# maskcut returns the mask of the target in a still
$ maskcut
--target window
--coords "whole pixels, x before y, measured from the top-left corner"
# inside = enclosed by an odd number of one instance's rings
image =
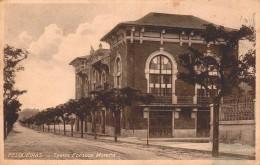
[[[89,92],[88,83],[88,78],[85,79],[84,89],[85,97],[87,97]]]
[[[115,79],[116,79],[115,83],[117,88],[121,88],[122,73],[121,68],[121,62],[120,58],[117,58],[116,60],[115,75]]]
[[[149,83],[150,93],[153,93],[154,95],[163,96],[171,95],[172,91],[172,64],[168,58],[166,56],[162,55],[157,55],[151,59],[149,66]]]
[[[101,77],[101,85],[103,89],[105,89],[106,79],[106,73],[104,72],[102,72]]]
[[[93,85],[92,87],[93,89],[91,90],[95,90],[96,88],[96,72],[95,69],[92,73],[93,83],[92,81]]]

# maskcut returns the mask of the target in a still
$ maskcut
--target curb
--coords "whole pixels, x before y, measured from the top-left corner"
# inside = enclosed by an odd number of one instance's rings
[[[199,153],[212,154],[212,152],[211,151],[203,150],[194,149],[186,148],[176,147],[172,147],[154,144],[149,144],[149,146],[154,147],[162,148],[167,149],[172,149],[186,151],[198,152]],[[255,156],[253,155],[247,155],[231,153],[221,152],[219,152],[219,156],[224,156],[238,158],[250,160],[255,160]],[[135,142],[122,141],[118,139],[117,142],[120,143],[124,143],[140,145],[147,146],[146,144]],[[114,142],[114,140],[106,139],[99,138],[99,140],[107,141],[112,142]]]

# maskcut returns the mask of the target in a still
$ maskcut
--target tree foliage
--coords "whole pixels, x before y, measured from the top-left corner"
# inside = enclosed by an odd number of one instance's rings
[[[205,89],[212,99],[212,103],[214,104],[213,133],[213,156],[218,156],[218,124],[219,108],[222,98],[231,94],[231,90],[235,87],[238,87],[241,82],[244,82],[250,85],[255,89],[255,52],[254,48],[250,50],[245,54],[239,56],[239,41],[243,40],[247,40],[254,43],[255,41],[255,32],[253,27],[242,26],[239,30],[235,30],[227,29],[222,26],[216,26],[212,24],[208,24],[210,25],[205,25],[205,29],[202,34],[202,36],[205,40],[207,44],[211,44],[215,45],[218,49],[219,54],[201,52],[200,50],[195,49],[190,46],[189,51],[191,52],[180,55],[180,62],[181,66],[185,68],[185,71],[179,73],[178,78],[192,84],[197,84],[201,85]]]
[[[107,90],[102,90],[92,91],[91,94],[93,94],[95,99],[99,102],[101,107],[104,107],[112,112],[114,117],[114,126],[115,130],[114,132],[115,142],[117,142],[117,134],[119,133],[120,115],[121,111],[124,110],[125,107],[129,107],[135,104],[143,104],[147,105],[148,103],[152,101],[153,97],[151,94],[146,94],[139,90],[130,87],[126,87],[124,88],[114,88]]]
[[[4,113],[4,139],[7,135],[7,134],[11,129],[14,123],[18,118],[18,111],[20,111],[20,108],[22,104],[19,102],[18,97],[26,92],[25,90],[19,90],[15,88],[15,83],[16,73],[20,71],[24,70],[24,68],[21,64],[22,61],[27,58],[28,54],[29,53],[25,50],[12,47],[13,46],[6,45],[4,49],[4,67],[3,71],[4,77],[4,83],[3,88],[4,86],[4,92],[3,96],[4,100],[3,99]]]

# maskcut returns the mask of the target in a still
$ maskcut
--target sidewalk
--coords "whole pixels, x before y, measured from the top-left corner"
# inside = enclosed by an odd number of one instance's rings
[[[211,154],[212,147],[212,143],[210,142],[206,143],[182,142],[178,142],[172,141],[168,139],[151,139],[153,138],[149,139],[149,145],[152,146],[163,148],[168,148],[178,150],[184,150],[189,151],[206,153]],[[235,157],[245,159],[255,159],[255,147],[251,146],[252,145],[234,144],[228,144],[220,143],[219,148],[220,156],[224,156]],[[147,145],[147,139],[139,139],[135,137],[118,137],[118,142],[125,143],[137,144],[142,145]],[[114,137],[98,137],[98,139],[103,140],[110,141],[114,141]]]
[[[208,138],[150,138],[149,141],[149,146],[158,147],[158,148],[167,149],[180,150],[189,152],[197,152],[202,153],[211,154],[212,148],[212,144],[213,143],[209,142]],[[237,158],[244,159],[248,159],[252,160],[255,159],[255,147],[250,145],[246,145],[235,143],[237,144],[228,144],[220,143],[219,148],[220,156],[234,157]],[[122,137],[118,136],[118,143],[123,143],[136,144],[146,146],[147,144],[147,140],[146,138],[140,139],[136,137]],[[101,137],[99,134],[97,139],[101,141],[105,141],[114,142],[114,137],[112,137],[108,135],[102,135]],[[84,132],[84,138],[88,138],[92,137],[92,140],[94,135],[95,134],[88,132],[88,133]],[[74,132],[74,137],[80,138],[80,132]],[[56,134],[59,135],[63,135],[63,131],[61,130],[56,130]],[[69,131],[65,131],[67,132],[66,136],[71,136]],[[50,133],[54,131],[52,129]]]

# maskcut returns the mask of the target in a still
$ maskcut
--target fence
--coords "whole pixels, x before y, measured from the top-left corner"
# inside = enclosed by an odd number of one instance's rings
[[[254,114],[255,104],[253,98],[247,98],[229,97],[223,99],[223,103],[221,105],[220,116],[220,121],[224,121],[241,120],[254,120]]]

